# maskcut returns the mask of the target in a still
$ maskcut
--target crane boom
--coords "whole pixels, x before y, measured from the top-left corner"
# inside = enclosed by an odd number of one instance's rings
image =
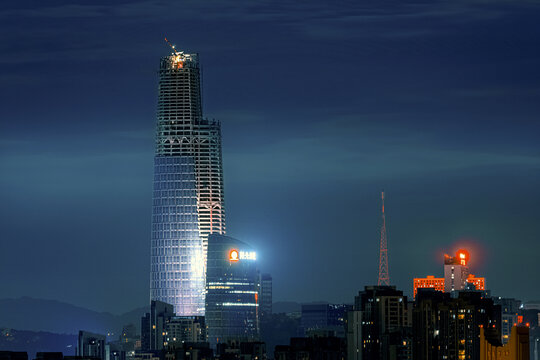
[[[175,48],[175,46],[165,37],[164,39],[171,48],[175,54],[175,55],[179,56],[180,54]]]

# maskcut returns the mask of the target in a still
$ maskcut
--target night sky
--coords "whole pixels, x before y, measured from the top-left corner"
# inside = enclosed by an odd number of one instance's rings
[[[224,176],[228,234],[258,248],[261,269],[274,277],[274,300],[352,302],[359,289],[377,281],[381,190],[385,189],[391,282],[411,295],[413,276],[442,275],[442,254],[454,252],[460,244],[470,249],[472,273],[484,277],[492,295],[540,300],[540,3],[533,1],[299,1],[145,1],[106,1],[4,1],[0,9],[0,298],[26,296],[64,301],[100,311],[123,312],[148,303],[152,175],[159,58],[169,54],[164,35],[186,52],[198,52],[203,70],[203,109],[205,116],[222,120]]]

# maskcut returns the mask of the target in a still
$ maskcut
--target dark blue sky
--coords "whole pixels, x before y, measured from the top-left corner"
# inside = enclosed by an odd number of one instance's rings
[[[199,52],[203,70],[204,115],[222,120],[228,233],[258,248],[262,270],[274,276],[274,300],[351,302],[359,288],[377,281],[380,191],[387,192],[387,222],[391,281],[410,295],[413,276],[442,275],[442,253],[455,251],[459,243],[471,247],[472,272],[484,276],[492,294],[530,300],[539,299],[540,245],[540,4],[533,1],[302,1],[145,1],[104,2],[4,1],[0,9],[0,237],[0,297],[31,296],[62,300],[94,309],[121,312],[147,303],[153,148],[159,58],[170,51],[162,39],[165,35],[186,52]]]

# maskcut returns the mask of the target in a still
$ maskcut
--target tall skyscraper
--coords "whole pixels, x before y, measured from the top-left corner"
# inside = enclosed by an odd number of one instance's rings
[[[205,274],[207,241],[208,235],[212,233],[225,234],[225,223],[221,145],[221,127],[218,121],[202,118],[200,69],[197,55],[179,52],[172,47],[173,53],[162,58],[160,63],[155,158],[154,167],[153,206],[151,248],[150,298],[174,305],[176,315],[185,316],[204,315]]]

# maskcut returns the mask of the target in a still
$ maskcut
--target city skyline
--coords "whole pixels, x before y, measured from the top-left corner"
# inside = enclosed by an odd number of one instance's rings
[[[540,292],[527,281],[540,273],[538,212],[540,172],[539,71],[540,51],[536,46],[540,8],[533,3],[405,3],[386,8],[384,4],[351,5],[348,11],[317,1],[306,9],[282,3],[273,8],[262,2],[245,9],[224,1],[211,10],[201,5],[163,5],[133,1],[121,4],[65,5],[60,2],[28,8],[10,5],[0,10],[4,23],[2,86],[3,118],[0,130],[1,218],[0,279],[4,297],[32,296],[59,300],[94,309],[114,312],[147,304],[150,258],[152,165],[159,58],[171,52],[162,38],[175,39],[182,50],[200,53],[203,72],[202,99],[206,117],[222,121],[228,235],[251,244],[258,252],[261,271],[272,274],[275,300],[347,302],[364,285],[376,284],[380,229],[380,190],[385,189],[390,282],[412,297],[412,278],[436,273],[442,255],[466,247],[477,260],[470,272],[484,276],[493,295],[539,300]],[[108,289],[90,299],[83,289],[98,286]]]

